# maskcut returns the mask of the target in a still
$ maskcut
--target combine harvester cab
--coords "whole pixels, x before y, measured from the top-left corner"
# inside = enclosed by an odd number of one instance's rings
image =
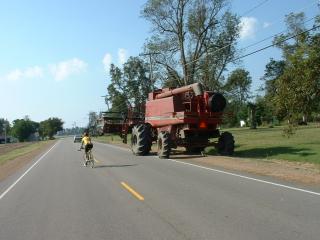
[[[151,151],[152,142],[156,141],[158,148],[158,156],[161,158],[168,158],[172,148],[185,147],[188,152],[196,153],[200,153],[208,146],[215,146],[218,152],[223,155],[232,155],[234,151],[234,139],[231,133],[227,132],[220,133],[218,127],[222,122],[223,111],[226,106],[226,100],[222,94],[209,91],[203,91],[199,83],[194,84],[174,89],[162,89],[149,93],[148,99],[145,109],[145,118],[144,122],[133,126],[132,131],[131,145],[133,153],[137,155],[146,155]],[[209,138],[218,138],[217,142],[210,142]]]

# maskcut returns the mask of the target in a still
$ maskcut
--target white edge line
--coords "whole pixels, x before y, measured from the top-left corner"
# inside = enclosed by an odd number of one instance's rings
[[[310,194],[320,196],[320,193],[299,188],[293,187],[287,185],[281,184],[276,183],[263,180],[250,177],[249,177],[242,175],[229,172],[216,169],[202,166],[196,164],[188,163],[171,159],[162,159],[160,160],[165,160],[187,165],[196,167],[220,173],[237,177],[241,178],[258,182],[276,186],[285,188]],[[126,148],[121,147],[117,146],[114,146],[110,144],[103,143],[97,142],[98,143],[109,146],[114,148],[123,150],[124,151],[130,151]],[[159,158],[155,157],[153,157],[157,159]]]
[[[57,141],[49,150],[45,153],[31,166],[17,179],[14,183],[3,192],[0,196],[0,200],[17,184],[31,169],[35,166],[50,152],[58,143]]]
[[[182,164],[188,165],[204,169],[212,171],[229,175],[234,176],[241,178],[250,180],[263,183],[272,185],[289,189],[303,192],[315,195],[320,196],[320,193],[307,190],[299,188],[289,186],[272,182],[267,181],[250,177],[245,176],[243,175],[235,174],[230,172],[219,170],[212,168],[202,166],[194,164],[183,162],[171,159],[164,159],[166,160],[176,162]]]

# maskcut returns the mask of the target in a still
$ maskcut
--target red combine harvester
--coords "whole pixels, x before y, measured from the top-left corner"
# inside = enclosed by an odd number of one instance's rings
[[[223,111],[226,106],[226,100],[222,94],[209,91],[203,91],[199,83],[194,84],[174,89],[162,89],[149,93],[148,100],[145,107],[145,116],[138,118],[132,118],[133,113],[129,111],[129,114],[123,119],[121,135],[126,143],[127,133],[131,131],[131,144],[132,152],[136,155],[145,155],[149,153],[153,142],[157,141],[158,151],[159,158],[168,158],[172,148],[185,147],[188,152],[199,153],[203,151],[206,146],[215,146],[218,152],[223,155],[232,155],[234,151],[234,139],[231,133],[227,132],[220,133],[218,126],[222,123]],[[218,138],[217,142],[210,142],[209,138]]]

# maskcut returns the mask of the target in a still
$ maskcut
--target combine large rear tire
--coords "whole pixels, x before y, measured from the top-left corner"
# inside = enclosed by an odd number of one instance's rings
[[[235,144],[234,138],[232,134],[228,132],[223,132],[219,138],[218,141],[217,147],[216,147],[219,154],[222,155],[230,156],[233,155],[234,151],[234,142]]]
[[[170,153],[171,149],[170,142],[170,134],[167,132],[160,132],[158,135],[158,139],[157,143],[158,147],[158,157],[161,158],[169,158]]]
[[[150,126],[147,124],[141,124],[137,125],[132,128],[131,145],[132,152],[136,155],[142,156],[147,154],[150,152],[152,143],[151,139],[151,135]]]

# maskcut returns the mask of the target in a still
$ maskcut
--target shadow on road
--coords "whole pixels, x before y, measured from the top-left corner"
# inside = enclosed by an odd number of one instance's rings
[[[271,157],[276,156],[282,154],[289,154],[296,155],[302,157],[313,155],[317,154],[316,153],[311,151],[312,150],[307,148],[289,147],[267,147],[265,148],[257,148],[245,150],[235,150],[235,152],[234,156],[239,157],[261,158]]]
[[[123,167],[127,167],[136,166],[139,164],[125,164],[121,165],[95,165],[95,168],[108,168]]]
[[[186,151],[178,150],[172,150],[172,151],[169,157],[171,159],[184,159],[199,158],[206,157],[202,155],[203,154],[197,153],[187,153]],[[151,152],[147,155],[150,156],[157,156],[157,153],[155,152]]]

